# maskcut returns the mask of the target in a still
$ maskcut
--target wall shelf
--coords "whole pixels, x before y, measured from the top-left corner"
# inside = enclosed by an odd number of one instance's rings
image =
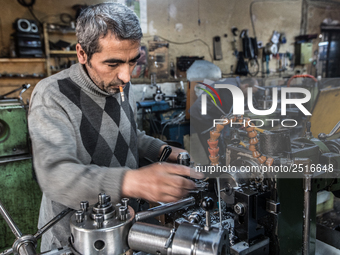
[[[10,62],[14,63],[17,62],[26,63],[26,62],[30,63],[34,62],[39,63],[37,62],[42,63],[46,62],[46,59],[44,58],[0,58],[0,62]]]
[[[38,79],[40,80],[46,77],[46,76],[41,77],[27,76],[23,77],[19,76],[0,76],[0,79]]]
[[[71,51],[55,50],[50,50],[50,55],[75,55],[78,53],[75,51]]]
[[[177,79],[171,78],[161,78],[156,80],[157,84],[160,83],[179,83],[180,81],[187,82],[187,78],[181,78]],[[147,78],[131,78],[131,83],[134,84],[146,84],[150,85],[151,83],[151,79]]]

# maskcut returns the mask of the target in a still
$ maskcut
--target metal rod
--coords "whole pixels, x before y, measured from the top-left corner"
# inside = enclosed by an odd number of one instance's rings
[[[295,159],[295,163],[302,163],[304,166],[305,171],[304,172],[303,184],[304,194],[304,201],[303,222],[304,222],[303,229],[303,255],[309,255],[310,231],[310,221],[311,215],[310,200],[312,185],[312,179],[313,175],[310,171],[310,159],[305,158],[307,159]]]
[[[220,229],[222,229],[222,215],[221,204],[221,200],[220,185],[220,179],[221,178],[217,177],[217,181],[218,195],[219,211],[220,225]]]
[[[15,236],[17,238],[23,237],[22,236],[22,234],[20,230],[15,223],[6,209],[0,201],[0,213],[3,217],[8,225]]]
[[[13,253],[13,248],[10,248],[6,250],[1,253],[0,254],[1,255],[8,255]]]
[[[309,255],[309,249],[310,229],[310,199],[311,183],[312,175],[308,174],[305,174],[304,183],[304,215],[303,213],[304,219],[303,242],[303,254],[305,255]]]
[[[70,208],[67,208],[60,213],[44,226],[35,233],[34,236],[37,239],[39,239],[42,235],[44,233],[50,228],[64,217],[69,213],[74,210]]]
[[[134,250],[142,251],[144,255],[145,254],[155,254],[164,255],[168,254],[167,247],[164,245],[172,241],[171,236],[171,230],[170,228],[146,223],[142,222],[135,222],[132,226],[129,232],[127,240],[130,248]],[[168,245],[171,246],[171,243]]]
[[[151,208],[149,210],[140,212],[135,215],[135,220],[138,221],[144,220],[149,218],[154,217],[171,212],[172,211],[181,209],[195,204],[195,199],[192,197],[188,197],[190,198],[183,199],[176,202],[166,204]]]
[[[35,249],[35,245],[33,243],[29,242],[27,243],[23,243],[25,244],[20,245],[18,253],[21,255],[36,255],[37,253]]]

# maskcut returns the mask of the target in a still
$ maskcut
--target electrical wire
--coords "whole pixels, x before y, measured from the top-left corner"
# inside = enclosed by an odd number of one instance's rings
[[[213,61],[213,56],[212,56],[210,47],[206,42],[201,39],[195,39],[190,41],[184,42],[177,42],[169,40],[161,36],[157,35],[154,36],[161,38],[163,40],[168,42],[169,43],[175,44],[179,45],[188,44],[199,41],[203,43],[203,44],[207,46],[209,53],[209,55],[212,61]],[[153,37],[151,36],[146,36],[149,37]]]
[[[25,7],[32,7],[35,3],[36,0],[32,0],[28,3],[27,4],[25,0],[17,0],[19,4],[20,4]]]
[[[36,0],[32,0],[28,3],[26,3],[26,0],[17,0],[18,3],[23,6],[27,8],[28,8],[29,11],[33,17],[38,23],[41,27],[43,25],[41,21],[37,18],[33,11],[33,5],[34,5]]]
[[[183,110],[179,115],[172,119],[168,121],[167,122],[164,126],[161,133],[161,138],[163,137],[163,133],[164,133],[166,127],[171,124],[178,124],[178,126],[184,121],[185,117],[185,113]],[[179,134],[179,131],[178,132]]]
[[[28,11],[29,10],[31,14],[41,27],[43,26],[42,22],[36,17],[33,11],[33,7],[28,7]]]
[[[248,71],[248,74],[252,77],[258,76],[256,75],[258,74],[260,69],[259,65],[258,60],[257,58],[251,60],[255,60],[256,66],[257,66],[257,70],[255,72],[251,73]]]

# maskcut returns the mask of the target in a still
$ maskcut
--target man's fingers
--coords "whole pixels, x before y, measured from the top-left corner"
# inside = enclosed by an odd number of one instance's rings
[[[177,200],[182,198],[186,196],[188,193],[189,192],[185,189],[180,188],[176,188],[172,186],[164,186],[162,190],[163,196],[171,196],[177,199]]]
[[[183,177],[175,175],[169,175],[164,182],[165,185],[173,187],[178,189],[182,189],[191,190],[196,188],[196,186],[194,182]]]
[[[204,176],[202,173],[198,172],[195,171],[195,170],[185,166],[173,164],[162,163],[161,166],[164,166],[167,172],[171,174],[181,175],[182,176],[186,176],[197,179],[201,179],[205,177]]]

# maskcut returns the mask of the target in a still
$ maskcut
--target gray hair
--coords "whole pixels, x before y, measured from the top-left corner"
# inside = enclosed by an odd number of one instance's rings
[[[103,3],[95,5],[86,8],[82,11],[77,20],[76,31],[78,42],[88,57],[88,64],[90,64],[90,60],[93,54],[101,51],[98,41],[99,39],[105,37],[110,31],[120,40],[126,40],[139,41],[143,36],[138,18],[136,14],[126,6],[118,3]]]

